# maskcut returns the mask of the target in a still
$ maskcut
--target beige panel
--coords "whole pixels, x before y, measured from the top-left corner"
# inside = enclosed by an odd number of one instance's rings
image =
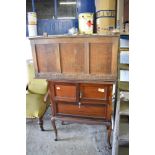
[[[115,10],[116,0],[96,0],[96,11],[103,10]]]
[[[115,18],[99,18],[96,20],[97,24],[97,33],[104,33],[109,32],[109,27],[113,27],[114,29],[115,25]]]

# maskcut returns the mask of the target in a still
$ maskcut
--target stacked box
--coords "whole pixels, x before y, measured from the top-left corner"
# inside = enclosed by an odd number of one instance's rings
[[[116,0],[96,0],[96,19],[97,29],[97,33],[101,34],[104,33],[110,32],[114,27],[115,29],[116,13]]]

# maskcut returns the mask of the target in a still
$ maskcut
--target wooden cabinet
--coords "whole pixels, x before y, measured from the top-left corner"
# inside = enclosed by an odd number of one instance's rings
[[[64,37],[66,36],[52,37],[42,37],[30,38],[33,54],[33,58],[35,66],[36,76],[38,78],[44,78],[50,80],[69,80],[78,81],[76,80],[85,81],[101,81],[105,80],[110,81],[115,81],[117,78],[117,62],[118,44],[119,36],[115,35],[108,36],[98,35],[78,35],[76,36],[70,36]]]
[[[57,141],[57,131],[55,121],[58,120],[70,122],[74,122],[92,124],[103,124],[107,126],[108,132],[108,141],[110,145],[110,137],[112,125],[111,119],[112,111],[112,96],[113,84],[115,84],[117,79],[117,57],[119,41],[119,36],[115,35],[78,35],[76,36],[55,36],[30,38],[31,42],[33,58],[35,67],[35,72],[36,78],[42,78],[47,79],[48,83],[48,90],[51,102],[52,117],[51,120],[55,133]]]
[[[100,123],[104,124],[104,122],[108,123],[110,127],[111,122],[112,108],[112,97],[113,83],[100,83],[96,84],[92,83],[71,83],[63,82],[49,81],[48,88],[49,86],[49,92],[52,104],[51,103],[51,108],[53,112],[53,119],[58,119],[62,120],[65,118],[69,118],[65,120],[67,121],[71,121],[71,120],[75,122],[79,120],[80,119],[82,123],[86,123],[91,120],[95,122],[100,121]]]

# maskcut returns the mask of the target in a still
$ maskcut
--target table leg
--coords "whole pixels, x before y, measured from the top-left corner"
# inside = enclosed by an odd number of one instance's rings
[[[57,141],[58,140],[57,135],[57,130],[55,122],[55,119],[53,118],[51,118],[51,122],[55,133],[55,141]]]
[[[43,117],[40,117],[39,120],[38,124],[39,124],[41,131],[44,131],[43,124]]]
[[[109,149],[111,149],[112,148],[110,138],[111,140],[111,136],[112,126],[110,125],[111,126],[107,126],[108,133],[107,142],[108,140]]]

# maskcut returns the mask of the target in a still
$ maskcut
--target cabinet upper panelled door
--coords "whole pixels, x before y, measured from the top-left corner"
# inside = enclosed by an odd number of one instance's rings
[[[51,38],[53,37],[45,38],[31,38],[31,42],[33,57],[35,68],[37,78],[43,78],[51,80],[63,80],[84,81],[82,82],[91,81],[103,81],[108,80],[115,81],[117,78],[117,60],[118,46],[119,36],[92,36],[90,37],[59,37]]]
[[[49,87],[53,96],[54,101],[59,101],[74,102],[78,102],[79,100],[79,89],[78,84],[74,83],[65,83],[53,82],[49,81]]]

